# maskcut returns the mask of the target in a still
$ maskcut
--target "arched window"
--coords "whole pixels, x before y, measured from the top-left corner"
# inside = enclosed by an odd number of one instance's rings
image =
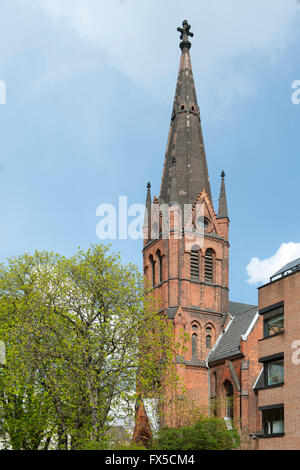
[[[230,381],[226,380],[224,384],[226,396],[225,404],[226,408],[225,411],[227,419],[228,418],[233,419],[234,415],[233,396],[233,387]]]
[[[198,216],[196,222],[196,227],[197,231],[203,234],[204,232],[208,232],[210,225],[210,221],[206,217],[200,216]]]
[[[155,262],[152,255],[150,255],[149,260],[150,260],[152,276],[152,286],[155,286]]]
[[[193,357],[197,357],[197,335],[195,332],[192,336],[192,355]]]
[[[157,250],[158,263],[159,269],[159,282],[160,284],[163,280],[163,258],[161,254],[160,250]]]
[[[190,265],[191,279],[194,280],[199,280],[199,250],[197,249],[193,249],[191,250],[190,259]]]
[[[217,376],[216,372],[214,372],[211,377],[211,382],[210,393],[211,397],[210,401],[211,405],[211,411],[213,415],[213,416],[217,417],[218,412],[217,407]]]
[[[207,349],[211,349],[212,343],[212,335],[211,337],[212,328],[211,326],[207,326],[206,329],[206,347]]]
[[[198,337],[199,331],[198,325],[194,323],[195,324],[192,324],[192,345],[192,357],[194,358],[198,356],[198,343],[199,335]]]
[[[205,255],[205,281],[212,282],[213,282],[214,274],[214,253],[212,249],[207,249]]]
[[[212,380],[211,389],[213,396],[216,396],[217,394],[217,375],[215,371],[212,376]]]

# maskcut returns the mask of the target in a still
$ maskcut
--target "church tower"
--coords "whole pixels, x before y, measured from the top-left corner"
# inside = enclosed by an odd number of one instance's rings
[[[225,186],[225,172],[221,173],[221,183],[218,212],[214,208],[212,197],[199,109],[195,87],[190,54],[191,43],[188,38],[194,36],[190,31],[190,26],[186,20],[178,30],[181,34],[180,49],[181,53],[179,70],[163,170],[159,197],[152,200],[150,182],[147,186],[147,191],[143,257],[144,277],[152,284],[159,309],[164,312],[173,324],[175,340],[182,330],[188,335],[187,351],[176,359],[178,373],[184,384],[188,400],[198,406],[207,408],[209,404],[209,378],[207,360],[209,354],[223,328],[228,310],[228,301],[229,223]],[[167,219],[164,215],[167,209],[168,214]],[[168,423],[175,425],[180,423]]]

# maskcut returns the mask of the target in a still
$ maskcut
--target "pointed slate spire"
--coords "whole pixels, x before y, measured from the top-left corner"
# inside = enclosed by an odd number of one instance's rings
[[[172,174],[171,179],[170,198],[170,204],[178,203],[179,199],[178,194],[177,182],[176,167],[176,159],[177,158],[173,157],[172,162]]]
[[[225,173],[226,172],[222,171],[221,176],[221,183],[220,194],[219,203],[218,214],[218,218],[228,218],[228,214],[227,203],[225,185]]]
[[[181,41],[180,46],[182,51],[170,127],[160,191],[160,202],[169,204],[171,193],[172,167],[172,158],[176,157],[176,163],[177,185],[180,204],[193,204],[198,194],[204,189],[211,200],[211,192],[203,137],[200,119],[200,113],[197,100],[190,56],[189,51],[191,45],[188,39],[191,35],[189,23],[185,20],[183,23],[183,28],[177,28],[181,33]]]
[[[144,238],[150,239],[151,237],[151,189],[151,184],[149,181],[147,184],[146,207],[146,208],[144,220]]]

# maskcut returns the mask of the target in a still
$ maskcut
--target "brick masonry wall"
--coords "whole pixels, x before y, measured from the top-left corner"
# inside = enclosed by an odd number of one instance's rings
[[[284,301],[284,332],[282,335],[268,339],[259,342],[259,357],[272,355],[284,351],[284,386],[259,391],[259,406],[263,406],[275,404],[284,403],[284,436],[276,438],[259,439],[258,449],[300,449],[300,364],[293,363],[293,354],[296,350],[292,346],[295,341],[300,341],[300,272],[296,272],[272,283],[266,285],[259,289],[259,308],[262,309],[282,301]]]
[[[184,355],[185,361],[190,361],[192,357],[192,325],[197,326],[197,360],[205,361],[210,350],[206,346],[206,328],[210,326],[211,330],[212,347],[221,332],[222,314],[228,312],[228,259],[229,253],[228,234],[229,220],[225,219],[218,220],[208,197],[204,193],[205,215],[211,222],[211,228],[218,236],[213,238],[208,234],[203,237],[199,252],[199,263],[200,273],[197,281],[191,279],[190,262],[192,246],[188,238],[177,239],[173,232],[168,240],[161,239],[151,242],[145,241],[143,255],[144,263],[144,276],[148,283],[152,284],[152,269],[150,261],[150,256],[154,258],[156,271],[156,282],[153,292],[158,310],[166,310],[171,307],[179,308],[173,321],[175,342],[182,332],[187,333],[190,339],[187,343],[187,351]],[[186,397],[198,407],[204,409],[208,412],[209,399],[208,382],[208,370],[200,366],[182,365],[178,367],[178,374],[186,390]],[[205,252],[209,248],[213,249],[214,272],[213,283],[206,282],[204,278]],[[159,282],[159,266],[158,249],[163,258],[162,282]],[[177,219],[171,215],[171,228],[175,227],[173,221]]]
[[[241,340],[241,352],[244,357],[231,357],[210,367],[211,387],[211,396],[215,397],[219,404],[218,411],[218,417],[225,417],[225,398],[226,394],[225,387],[225,382],[230,381],[233,386],[234,394],[234,419],[237,425],[242,427],[245,433],[251,434],[255,434],[257,427],[257,397],[253,391],[253,387],[262,366],[258,362],[257,340],[262,337],[262,321],[260,317],[245,342]],[[237,375],[243,396],[240,398],[240,392],[237,387],[231,373],[228,362],[230,359]],[[214,374],[216,374],[217,380],[217,393],[215,394],[213,388]]]

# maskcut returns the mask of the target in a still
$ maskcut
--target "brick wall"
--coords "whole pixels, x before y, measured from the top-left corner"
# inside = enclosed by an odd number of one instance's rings
[[[263,309],[280,302],[284,301],[284,334],[266,339],[258,342],[259,356],[263,357],[278,353],[284,352],[284,386],[259,391],[259,406],[266,406],[284,403],[284,437],[259,439],[258,449],[300,449],[300,364],[293,363],[293,354],[296,350],[292,346],[295,341],[300,341],[300,272],[296,272],[264,286],[259,289],[259,309]]]
[[[151,284],[152,280],[152,269],[150,261],[151,256],[156,263],[156,282],[153,290],[157,308],[166,311],[171,307],[177,307],[177,312],[175,318],[170,320],[174,325],[174,340],[177,341],[182,331],[188,334],[190,338],[187,344],[187,351],[184,355],[184,360],[188,363],[192,358],[192,325],[197,326],[197,348],[196,360],[205,361],[210,350],[206,346],[206,328],[211,327],[211,333],[212,347],[221,332],[222,314],[228,312],[228,260],[229,254],[228,233],[229,222],[227,218],[218,220],[208,196],[201,194],[205,208],[204,214],[210,221],[210,228],[217,236],[204,235],[199,244],[199,280],[192,279],[190,270],[192,245],[187,237],[178,239],[176,230],[176,205],[170,219],[172,232],[169,239],[145,240],[143,254],[145,279]],[[204,409],[208,412],[209,396],[207,367],[182,364],[178,368],[178,374],[184,385],[186,392],[186,398],[194,403],[198,407]],[[204,277],[205,253],[209,247],[213,250],[214,277],[212,282],[206,282]],[[163,258],[162,282],[158,282],[159,268],[158,249]]]

